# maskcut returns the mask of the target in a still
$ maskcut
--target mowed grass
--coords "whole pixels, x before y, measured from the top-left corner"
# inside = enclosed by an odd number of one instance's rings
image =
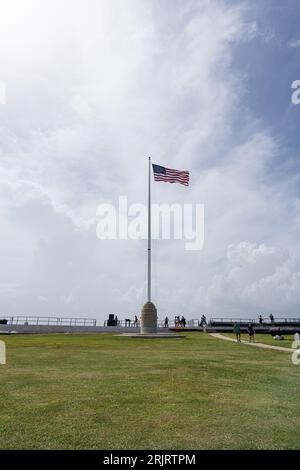
[[[0,367],[0,449],[300,449],[300,366],[292,366],[290,353],[259,349],[220,340],[201,333],[187,333],[184,340],[149,340],[120,337],[109,334],[87,335],[23,335],[2,337],[7,345],[7,365]]]

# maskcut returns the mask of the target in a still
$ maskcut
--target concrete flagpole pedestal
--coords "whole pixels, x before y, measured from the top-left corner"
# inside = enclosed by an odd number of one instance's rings
[[[181,339],[186,337],[181,334],[176,334],[172,332],[159,332],[157,326],[157,310],[155,306],[152,302],[147,302],[143,307],[141,312],[140,325],[140,333],[124,333],[118,336],[128,337],[132,338],[151,339]]]
[[[143,307],[141,312],[140,325],[140,333],[143,334],[153,334],[157,333],[157,310],[155,306],[152,302],[148,301]]]
[[[181,339],[186,337],[181,334],[176,334],[172,332],[158,332],[157,323],[157,310],[155,306],[152,302],[148,301],[143,307],[141,312],[140,325],[140,333],[123,333],[122,336],[134,338],[157,339]]]

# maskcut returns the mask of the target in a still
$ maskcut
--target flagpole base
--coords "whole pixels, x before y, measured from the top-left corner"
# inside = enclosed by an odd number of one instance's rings
[[[155,306],[152,302],[147,302],[143,307],[141,312],[140,327],[140,333],[143,334],[153,334],[157,333],[157,310]]]

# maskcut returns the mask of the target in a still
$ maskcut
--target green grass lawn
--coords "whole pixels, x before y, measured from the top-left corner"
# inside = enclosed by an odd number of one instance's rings
[[[122,338],[110,334],[78,335],[23,335],[2,337],[7,343],[7,366],[0,366],[0,449],[7,449],[300,449],[300,366],[292,366],[290,354],[239,345],[199,333],[187,333],[185,340],[153,340]]]

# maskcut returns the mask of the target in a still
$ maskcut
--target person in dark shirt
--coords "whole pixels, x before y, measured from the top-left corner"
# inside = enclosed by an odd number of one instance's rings
[[[249,341],[254,343],[255,341],[254,335],[255,333],[254,329],[252,324],[250,323],[248,326]]]

